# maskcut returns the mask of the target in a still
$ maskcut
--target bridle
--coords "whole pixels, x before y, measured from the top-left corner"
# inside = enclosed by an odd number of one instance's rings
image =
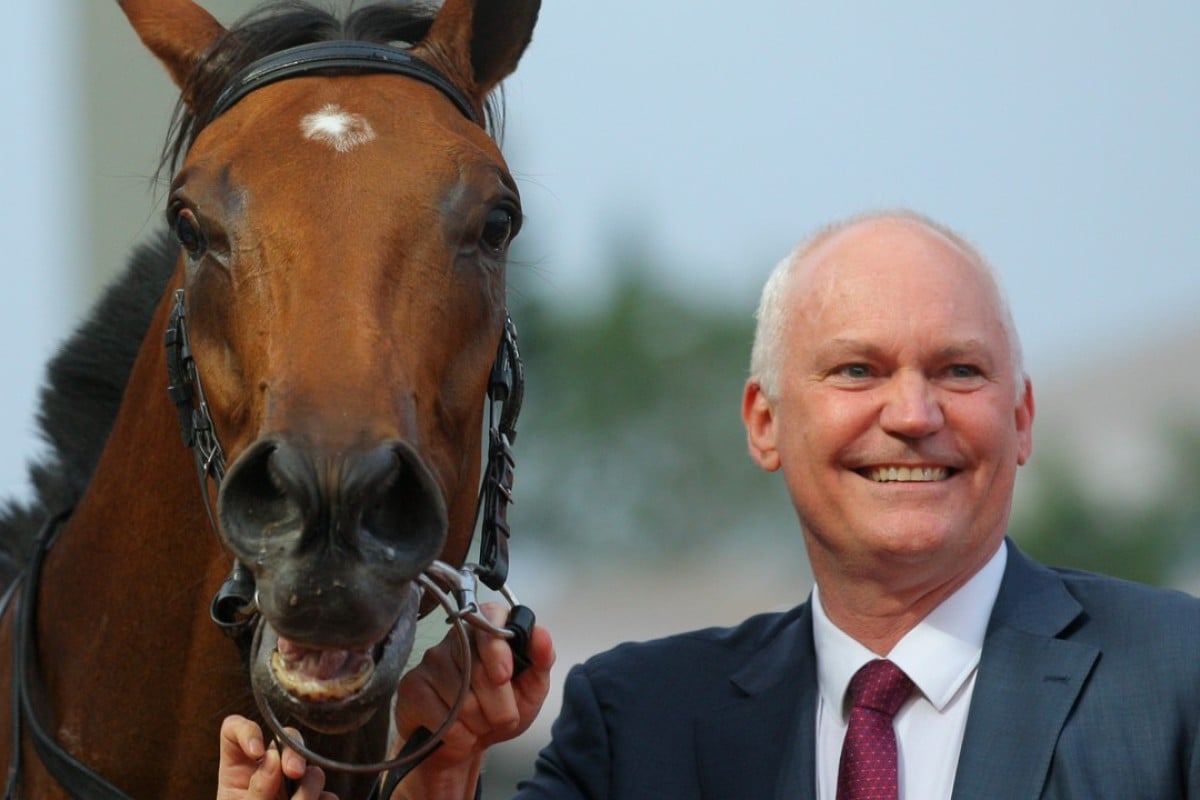
[[[489,444],[476,513],[480,531],[479,561],[456,568],[436,560],[417,581],[445,609],[454,634],[464,672],[458,694],[444,722],[434,732],[418,729],[395,758],[370,764],[353,764],[324,757],[291,738],[256,688],[255,698],[265,723],[279,741],[303,755],[310,763],[347,773],[388,774],[375,783],[372,798],[388,798],[400,780],[434,750],[457,717],[470,687],[470,626],[509,641],[517,671],[528,665],[525,655],[534,622],[533,612],[519,603],[507,586],[509,525],[506,518],[515,474],[512,447],[523,397],[524,377],[514,324],[506,312],[496,357],[490,372],[488,390]],[[24,723],[46,770],[73,796],[93,800],[130,800],[126,795],[69,753],[42,724],[45,702],[36,647],[36,609],[41,563],[70,511],[52,516],[43,527],[22,578],[0,600],[0,614],[18,590],[22,601],[13,636],[12,750],[5,799],[15,798],[20,779],[21,730]],[[198,131],[256,89],[289,78],[318,73],[390,73],[409,77],[438,89],[471,123],[482,124],[472,102],[439,71],[400,48],[367,42],[333,41],[296,46],[267,56],[240,70],[196,127]],[[188,339],[184,290],[176,290],[165,336],[169,396],[177,409],[183,443],[191,450],[204,504],[214,534],[220,535],[208,490],[218,490],[225,475],[226,463]],[[210,613],[214,622],[236,641],[246,659],[257,649],[263,623],[256,609],[254,579],[247,567],[235,559],[229,576],[213,598]],[[505,626],[493,624],[481,613],[475,596],[479,582],[502,595],[511,607]]]

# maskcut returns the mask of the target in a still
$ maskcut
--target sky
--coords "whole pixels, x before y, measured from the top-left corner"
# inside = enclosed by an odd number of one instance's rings
[[[610,265],[614,251],[643,252],[663,269],[653,278],[684,294],[751,313],[758,288],[775,261],[814,227],[841,216],[878,207],[911,206],[957,229],[990,256],[1007,288],[1034,379],[1166,336],[1192,323],[1200,296],[1200,163],[1200,5],[1185,1],[964,3],[957,0],[802,2],[795,0],[609,0],[603,3],[560,0],[544,4],[532,45],[505,89],[509,115],[504,148],[521,187],[527,220],[522,239],[547,302],[581,304],[601,296],[614,278]],[[0,351],[6,382],[0,394],[0,497],[22,491],[24,462],[36,448],[32,403],[44,362],[85,302],[72,293],[90,246],[79,180],[113,172],[103,153],[85,162],[87,125],[80,78],[90,67],[69,47],[45,57],[71,30],[78,7],[69,0],[15,4],[10,25],[26,32],[0,51],[6,87],[6,123],[0,127],[0,236],[10,280],[0,299]],[[152,171],[157,147],[146,153],[146,172]]]
[[[61,20],[69,16],[66,5],[75,0],[47,0],[37,3],[17,3],[7,10],[8,25],[26,35],[10,35],[0,51],[0,73],[9,77],[4,94],[4,121],[0,126],[0,247],[5,263],[4,289],[0,293],[0,437],[0,501],[27,495],[26,462],[40,448],[33,421],[36,395],[44,363],[72,323],[64,315],[72,277],[70,266],[77,264],[85,243],[71,240],[72,215],[85,213],[71,201],[71,177],[80,173],[72,131],[77,130],[77,110],[70,84],[71,48],[61,48]],[[64,53],[63,59],[46,57],[57,49]]]

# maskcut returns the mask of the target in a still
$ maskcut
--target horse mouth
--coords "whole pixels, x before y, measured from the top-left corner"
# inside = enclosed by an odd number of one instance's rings
[[[266,621],[262,623],[258,650],[252,654],[251,681],[260,703],[265,702],[277,717],[326,733],[342,733],[362,727],[379,709],[386,709],[413,648],[419,603],[419,592],[414,585],[403,603],[393,628],[379,642],[349,647],[328,646],[317,642],[303,642],[283,636]]]
[[[369,647],[356,650],[313,648],[280,637],[271,656],[271,671],[278,685],[294,697],[309,702],[329,702],[351,697],[365,686],[375,669],[377,647]]]

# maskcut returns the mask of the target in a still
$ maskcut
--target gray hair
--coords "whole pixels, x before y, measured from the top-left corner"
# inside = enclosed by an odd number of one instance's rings
[[[750,362],[750,380],[759,384],[768,398],[773,401],[778,400],[781,381],[781,369],[788,317],[787,292],[795,265],[834,235],[865,222],[892,220],[913,222],[943,236],[968,256],[980,269],[994,291],[1001,320],[1010,350],[1011,364],[1018,400],[1023,396],[1026,377],[1022,349],[1010,306],[993,267],[975,246],[956,232],[924,215],[908,209],[867,212],[834,222],[819,229],[800,242],[790,253],[777,263],[764,285],[756,313],[756,327]]]

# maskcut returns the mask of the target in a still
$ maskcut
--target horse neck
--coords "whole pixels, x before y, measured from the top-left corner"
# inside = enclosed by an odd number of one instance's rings
[[[163,341],[170,291],[159,307],[133,367],[121,407],[88,489],[46,557],[39,597],[39,653],[55,735],[78,758],[135,797],[211,797],[219,716],[234,710],[250,712],[245,676],[235,645],[223,637],[208,617],[209,602],[229,565],[210,527],[190,454],[180,441],[176,413],[166,394],[166,368]],[[205,792],[186,788],[202,779]]]

